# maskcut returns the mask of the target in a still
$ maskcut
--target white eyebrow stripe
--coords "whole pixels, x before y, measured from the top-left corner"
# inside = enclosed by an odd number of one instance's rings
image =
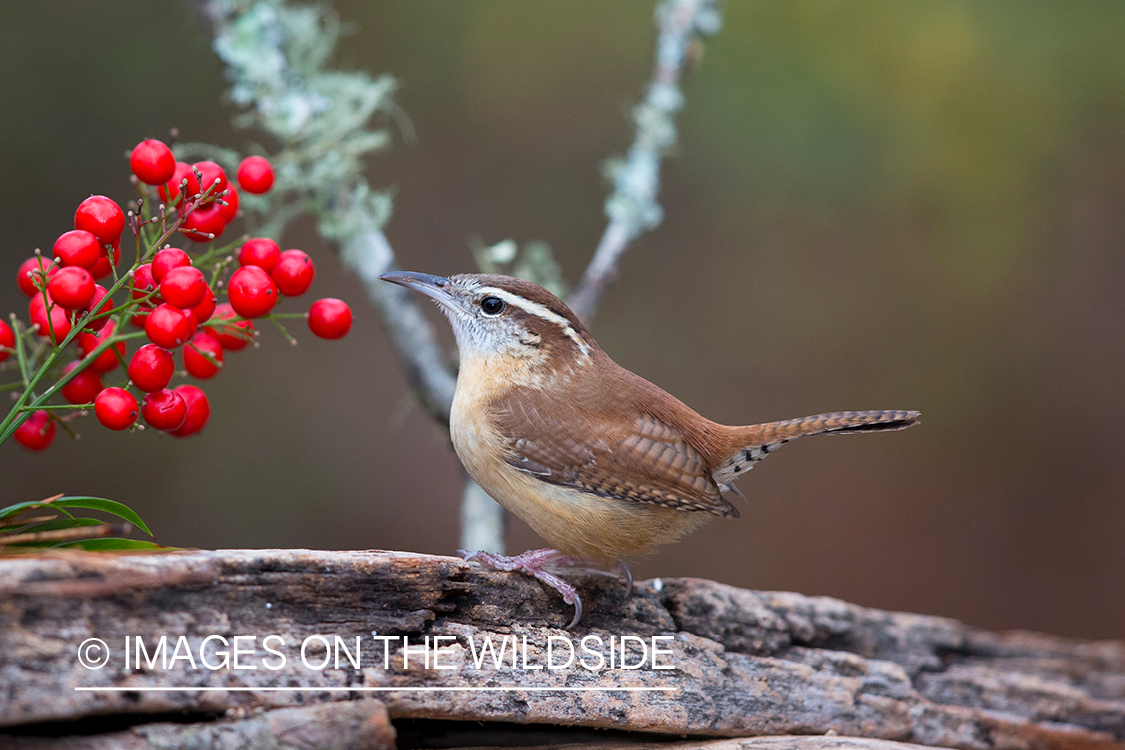
[[[494,287],[481,287],[479,293],[498,297],[507,303],[518,307],[526,312],[558,325],[566,336],[572,339],[585,357],[589,357],[590,351],[588,346],[581,338],[571,324],[569,320],[541,304],[530,301],[525,298]]]

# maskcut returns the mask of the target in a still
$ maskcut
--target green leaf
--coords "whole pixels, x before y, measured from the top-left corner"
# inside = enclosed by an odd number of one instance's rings
[[[46,548],[60,545],[58,540],[42,540],[40,541],[29,541],[4,544],[0,555],[9,553],[11,551],[21,551],[39,548]]]
[[[127,506],[121,503],[107,499],[91,497],[62,497],[48,505],[56,507],[74,507],[102,511],[125,519],[139,528],[151,537],[155,537],[137,514]]]
[[[32,522],[20,527],[12,527],[10,534],[36,533],[55,530],[98,525],[105,523],[101,519],[82,517],[78,518],[63,518],[40,522]],[[7,529],[0,537],[0,543],[4,542],[5,536],[9,535]]]
[[[56,504],[54,503],[45,503],[42,501],[28,501],[8,506],[0,510],[0,519],[6,518],[14,515],[24,510],[31,508],[48,508]],[[67,510],[60,510],[63,514],[73,517]]]
[[[172,551],[178,548],[164,546],[150,541],[110,537],[68,542],[56,545],[61,548],[78,548],[90,551],[144,549]]]

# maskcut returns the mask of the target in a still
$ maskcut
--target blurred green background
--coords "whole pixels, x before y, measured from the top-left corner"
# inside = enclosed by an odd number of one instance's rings
[[[611,356],[719,422],[749,423],[842,409],[922,409],[923,426],[900,434],[802,441],[766,462],[739,484],[751,501],[738,521],[720,521],[633,567],[638,576],[703,576],[742,586],[830,595],[873,606],[947,615],[990,628],[1028,628],[1086,637],[1125,637],[1125,462],[1121,458],[1125,403],[1125,6],[1120,3],[803,2],[728,2],[724,26],[686,79],[680,143],[663,171],[664,225],[635,243],[591,330]],[[296,349],[266,329],[261,348],[230,355],[223,375],[206,385],[215,413],[202,438],[179,441],[151,432],[114,435],[85,419],[78,443],[61,437],[45,454],[30,454],[12,442],[0,447],[1,504],[63,492],[111,497],[137,509],[165,544],[203,547],[393,548],[448,554],[456,548],[461,469],[446,439],[411,402],[391,348],[360,287],[305,220],[282,241],[309,251],[319,264],[312,295],[352,300],[358,317],[350,337],[331,344],[305,333]],[[652,2],[526,0],[350,2],[335,5],[356,31],[340,48],[340,66],[394,74],[417,138],[371,160],[370,182],[396,192],[388,235],[404,268],[443,274],[473,270],[469,240],[546,240],[574,282],[605,226],[601,164],[631,143],[630,111],[650,74],[654,41]],[[225,81],[205,26],[189,4],[55,2],[9,4],[0,25],[0,269],[0,310],[26,311],[13,277],[18,263],[68,228],[77,203],[92,192],[128,199],[126,149],[178,126],[184,138],[243,148],[260,135],[232,129]],[[539,546],[532,532],[513,522],[511,549]],[[453,340],[435,312],[443,343]]]

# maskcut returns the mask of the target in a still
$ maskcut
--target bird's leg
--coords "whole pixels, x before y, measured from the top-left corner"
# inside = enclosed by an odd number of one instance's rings
[[[566,564],[574,562],[556,550],[548,548],[528,551],[515,556],[505,556],[481,551],[470,553],[459,551],[465,560],[479,562],[495,570],[506,571],[519,571],[532,576],[558,591],[566,603],[575,606],[574,618],[565,628],[570,631],[579,623],[583,612],[582,603],[574,586],[544,568],[547,563]]]
[[[631,595],[633,591],[633,578],[630,570],[623,560],[619,560],[614,567],[614,571],[620,575],[624,580],[626,584],[626,592],[624,598],[628,599]]]
[[[564,556],[560,553],[558,557],[552,559],[553,565],[592,569],[606,574],[605,563],[591,559]],[[625,600],[629,598],[633,591],[633,578],[630,570],[624,560],[620,560],[609,569],[608,573],[622,578],[626,586]]]

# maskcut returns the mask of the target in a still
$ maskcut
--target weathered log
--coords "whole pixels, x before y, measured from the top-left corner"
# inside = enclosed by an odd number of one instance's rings
[[[489,571],[454,558],[390,552],[332,552],[265,550],[132,555],[68,554],[0,561],[0,724],[14,734],[35,723],[80,722],[95,717],[266,710],[329,701],[379,699],[391,717],[577,726],[662,734],[725,737],[760,735],[840,735],[957,748],[1125,748],[1125,643],[1079,641],[1026,633],[990,633],[948,619],[867,609],[829,598],[742,590],[707,581],[686,579],[643,582],[627,601],[620,581],[596,574],[580,578],[588,613],[575,633],[561,630],[572,614],[556,593],[526,576]],[[615,664],[556,667],[587,636],[607,660],[612,636]],[[353,655],[359,638],[359,668],[342,659],[318,670],[301,662],[300,648],[315,667],[338,636]],[[111,658],[98,670],[81,666],[78,648],[91,637],[103,640]],[[488,638],[496,647],[505,636],[519,646],[514,665],[510,648],[501,667],[479,658]],[[243,650],[240,667],[210,669],[237,646]],[[125,660],[126,637],[134,658],[138,637],[152,661]],[[168,669],[153,654],[161,636],[166,636]],[[645,661],[641,669],[620,668],[622,635],[628,662]],[[271,644],[285,661],[263,649]]]
[[[205,748],[237,748],[241,750],[284,750],[288,748],[303,748],[321,750],[395,750],[395,733],[383,704],[373,700],[367,700],[268,710],[244,716],[233,716],[211,722],[157,722],[140,724],[125,731],[112,731],[93,735],[52,737],[36,736],[0,736],[0,746],[12,750],[197,750]]]

